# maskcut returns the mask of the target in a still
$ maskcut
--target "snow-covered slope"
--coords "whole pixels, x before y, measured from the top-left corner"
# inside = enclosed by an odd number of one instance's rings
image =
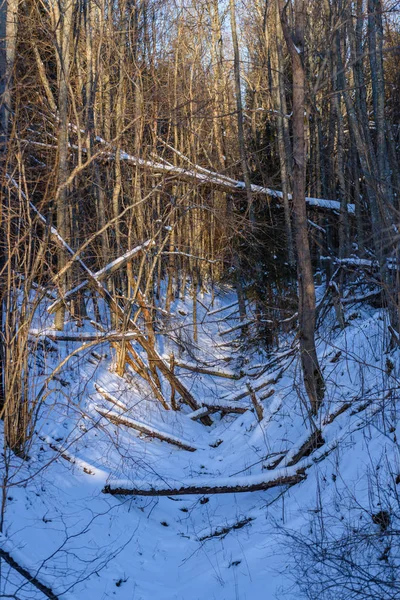
[[[178,412],[165,410],[138,376],[117,377],[107,344],[75,354],[52,380],[37,421],[28,462],[7,453],[1,458],[6,490],[0,546],[46,585],[62,600],[98,600],[112,598],[123,600],[168,600],[308,598],[306,590],[334,594],[326,598],[363,597],[336,591],[341,576],[333,561],[318,562],[312,552],[351,556],[361,580],[370,564],[378,580],[399,562],[398,551],[392,536],[397,527],[400,471],[398,412],[399,352],[387,353],[386,318],[382,310],[348,304],[345,329],[338,328],[332,311],[326,314],[319,331],[318,350],[327,387],[324,405],[316,419],[309,418],[293,336],[288,334],[275,353],[241,347],[237,330],[221,335],[239,323],[232,293],[222,290],[211,306],[211,296],[204,295],[198,307],[199,339],[193,344],[190,306],[178,301],[173,308],[175,316],[166,326],[171,336],[160,338],[160,352],[167,358],[172,350],[176,353],[176,372],[197,400],[211,409],[212,426],[204,426],[184,404]],[[38,391],[48,375],[79,343],[33,338],[32,381]],[[46,597],[4,562],[1,569],[0,593],[31,600]],[[351,540],[374,539],[374,546],[345,547],[351,531]],[[249,382],[264,413],[259,421],[248,391]],[[114,488],[135,489],[149,495],[111,495]],[[214,405],[242,409],[236,413],[213,412]],[[227,378],[194,371],[199,365],[204,370],[223,371]],[[35,333],[52,325],[39,317]],[[170,495],[155,496],[153,490],[174,490]],[[191,343],[190,355],[176,341]],[[387,584],[381,582],[382,598],[399,597],[386,595]],[[227,488],[223,494],[212,494],[212,487]],[[203,493],[183,494],[197,485]],[[293,476],[298,482],[289,487],[285,478]],[[67,331],[83,332],[72,323]],[[269,484],[269,489],[244,491]],[[85,333],[95,332],[88,323]],[[169,390],[165,384],[164,395],[168,400]]]

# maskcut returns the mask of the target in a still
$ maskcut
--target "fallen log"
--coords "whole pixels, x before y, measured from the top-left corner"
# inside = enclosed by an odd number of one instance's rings
[[[208,408],[204,406],[193,412],[187,415],[191,420],[195,421],[200,419],[211,414],[211,412]]]
[[[256,322],[256,319],[252,319],[247,321],[246,321],[226,330],[219,333],[219,336],[223,336],[236,331],[240,329],[242,329]]]
[[[239,380],[245,375],[239,374],[230,373],[223,371],[218,371],[184,363],[174,361],[175,366],[183,369],[202,374],[223,378],[234,380]]]
[[[252,482],[253,478],[248,476],[248,482],[246,482],[246,477],[237,479],[241,482],[234,484],[231,480],[225,479],[223,484],[219,484],[217,479],[215,483],[209,482],[202,484],[184,484],[179,487],[140,487],[144,482],[131,482],[108,484],[103,489],[103,493],[114,495],[160,496],[193,495],[223,494],[226,493],[241,493],[259,491],[263,491],[281,486],[291,486],[301,482],[306,478],[305,473],[300,471],[290,475],[284,475],[261,479],[257,481]]]
[[[172,164],[161,157],[153,154],[153,160],[140,158],[130,154],[123,150],[117,150],[109,142],[100,136],[95,136],[95,143],[113,151],[106,150],[99,153],[99,158],[105,160],[115,160],[117,151],[119,152],[119,160],[135,166],[155,172],[163,173],[179,180],[189,181],[199,185],[210,184],[224,191],[236,192],[245,190],[245,182],[237,180],[192,162],[188,157],[162,139],[158,137],[158,141],[168,148],[188,164],[190,168],[181,167]],[[305,201],[308,206],[318,209],[340,212],[341,206],[340,201],[334,200],[306,197]],[[281,207],[283,203],[283,192],[251,183],[251,193],[276,199]],[[355,215],[355,204],[348,203],[347,208],[349,215]],[[69,127],[75,131],[86,132],[70,122]],[[71,149],[78,150],[77,146],[70,145]],[[86,148],[82,148],[81,152],[87,152]],[[291,193],[288,198],[291,199]]]
[[[229,413],[234,414],[243,414],[249,410],[249,407],[242,406],[238,405],[233,405],[229,403],[224,403],[220,401],[218,404],[213,404],[203,403],[201,408],[187,415],[190,419],[195,421],[200,419],[206,416],[219,412],[227,414]]]
[[[59,600],[59,597],[53,592],[49,586],[39,580],[37,569],[35,575],[32,575],[29,570],[21,565],[19,557],[17,561],[13,554],[15,553],[7,548],[9,543],[3,534],[0,533],[0,558],[4,560],[7,564],[17,572],[27,581],[38,590],[47,598],[50,600]]]
[[[137,333],[133,332],[127,332],[123,333],[115,331],[107,332],[102,334],[85,332],[79,333],[66,333],[61,331],[50,329],[39,330],[35,329],[29,329],[29,335],[36,338],[44,337],[56,341],[84,342],[93,341],[99,341],[100,344],[103,341],[108,342],[128,340],[137,339]]]
[[[323,460],[338,447],[340,440],[365,427],[365,422],[359,421],[352,427],[342,429],[337,437],[322,445],[321,431],[317,430],[296,450],[285,456],[287,461],[300,460],[295,465],[282,467],[267,474],[227,478],[193,478],[179,485],[175,481],[170,483],[164,479],[160,478],[153,482],[117,480],[106,485],[103,489],[103,493],[112,495],[162,496],[189,495],[205,495],[229,493],[240,493],[266,490],[285,485],[289,487],[307,479],[306,471],[314,465]],[[351,415],[358,414],[375,401],[370,399],[351,413]],[[382,409],[379,403],[373,412],[374,415]],[[313,446],[310,442],[311,437],[318,448],[313,452]],[[278,458],[278,462],[282,461],[283,456]],[[274,468],[273,465],[266,468]],[[303,456],[299,457],[300,452]]]
[[[94,386],[97,392],[105,399],[122,410],[127,411],[128,407],[122,402],[116,398],[114,396],[101,386],[94,382]]]
[[[249,407],[245,406],[222,401],[221,400],[214,404],[203,402],[202,406],[206,408],[211,413],[221,412],[239,414],[243,414],[249,410]]]
[[[205,541],[214,537],[219,537],[223,538],[224,537],[233,530],[240,529],[254,521],[254,518],[250,517],[245,518],[240,520],[233,524],[234,525],[228,526],[220,527],[211,532],[210,534],[204,535],[198,538],[200,542]]]
[[[224,191],[236,192],[245,190],[245,183],[242,181],[238,181],[214,171],[205,168],[193,163],[189,169],[163,162],[142,159],[120,150],[120,158],[121,160],[139,167],[157,172],[164,173],[176,178],[192,182],[198,184],[212,185]],[[340,202],[336,200],[331,200],[306,197],[305,201],[307,205],[318,209],[327,210],[340,211]],[[276,199],[281,206],[283,199],[283,192],[254,184],[251,184],[251,193],[257,195],[261,195]],[[347,204],[347,210],[350,215],[355,214],[355,204]],[[105,152],[101,154],[104,158],[115,159],[115,153],[109,152]],[[96,141],[102,144],[108,145],[106,141],[100,137],[96,137]],[[185,159],[190,162],[184,155],[180,155]]]
[[[345,298],[341,298],[342,305],[343,304],[352,304],[361,303],[377,297],[382,295],[382,289],[377,290],[373,291],[363,294],[359,294],[358,296],[349,296]]]
[[[258,385],[253,388],[252,388],[254,392],[258,392],[263,389],[269,385],[274,384],[278,383],[277,382],[280,378],[282,376],[283,370],[281,370],[277,375]],[[237,395],[230,399],[234,402],[238,401],[248,396],[250,396],[251,393],[248,388],[247,390]],[[226,396],[223,398],[225,398],[230,396]]]
[[[104,300],[113,314],[114,314],[123,322],[127,321],[127,325],[132,331],[137,333],[136,342],[146,351],[150,363],[157,367],[167,380],[176,390],[181,396],[184,401],[195,411],[200,407],[190,392],[172,372],[151,343],[145,336],[136,323],[130,318],[126,319],[126,315],[124,310],[112,296],[103,284],[95,278],[94,274],[80,257],[76,254],[59,233],[57,229],[53,226],[49,226],[47,220],[36,207],[26,196],[23,191],[15,180],[7,174],[6,178],[16,189],[21,196],[28,202],[31,209],[45,226],[49,228],[52,237],[56,243],[61,249],[72,257],[84,272],[90,284],[99,294]],[[206,425],[211,425],[213,421],[208,417],[203,417],[202,422]],[[129,347],[129,341],[125,343]],[[132,346],[129,351],[133,352]]]
[[[352,406],[352,402],[346,402],[339,406],[339,407],[335,412],[330,414],[324,419],[323,424],[324,426],[333,422],[336,418],[347,410]]]
[[[158,430],[139,421],[123,416],[116,412],[96,407],[96,411],[102,416],[106,418],[115,425],[122,425],[134,429],[148,436],[153,437],[190,452],[194,452],[198,449],[187,442],[169,434]]]
[[[153,172],[168,175],[173,179],[188,181],[198,185],[211,185],[226,192],[236,192],[245,191],[245,182],[236,180],[223,174],[205,168],[193,162],[183,154],[168,144],[168,148],[189,164],[189,168],[174,165],[155,154],[153,160],[140,158],[121,150],[114,149],[110,143],[100,136],[95,136],[95,143],[112,149],[98,152],[99,159],[112,161],[116,159],[116,152],[118,151],[120,160],[139,168],[146,169]],[[307,205],[316,209],[332,211],[339,213],[341,206],[339,201],[318,198],[306,197],[305,201]],[[251,183],[251,194],[260,195],[275,199],[278,207],[283,205],[283,192]],[[349,215],[355,215],[355,204],[348,203],[347,208]],[[76,131],[80,130],[76,125],[70,124],[71,128]],[[78,147],[70,144],[71,149],[77,151]],[[158,138],[160,143],[167,144],[162,139]],[[87,148],[81,148],[81,152],[87,152]],[[30,140],[25,140],[30,144]],[[50,147],[46,143],[45,147]],[[291,199],[291,193],[288,198]]]
[[[307,439],[295,453],[291,452],[291,456],[287,462],[286,466],[290,467],[298,463],[302,458],[310,456],[312,452],[320,448],[325,444],[325,440],[323,439],[321,431],[317,429],[311,433],[311,434]]]
[[[75,465],[87,474],[92,475],[96,474],[91,465],[80,459],[78,459],[73,456],[63,448],[57,444],[54,443],[51,439],[46,436],[38,435],[39,439],[43,442],[47,444],[53,451],[58,453],[60,458],[62,458],[71,464]]]
[[[211,311],[208,312],[208,316],[211,316],[219,313],[234,307],[234,306],[238,305],[238,301],[236,301],[234,302],[221,308],[215,309]]]

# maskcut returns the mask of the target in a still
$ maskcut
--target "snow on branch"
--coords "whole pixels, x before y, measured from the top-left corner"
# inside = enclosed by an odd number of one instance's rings
[[[190,443],[174,436],[168,433],[163,432],[152,426],[150,426],[144,423],[131,418],[126,417],[113,410],[107,410],[100,407],[96,407],[96,411],[115,425],[123,425],[129,428],[132,428],[144,434],[176,446],[183,450],[193,452],[198,449]]]
[[[101,269],[93,274],[93,278],[99,281],[104,280],[117,270],[122,267],[136,256],[147,248],[155,244],[154,240],[148,240],[142,244],[128,251],[123,255],[117,258]],[[59,298],[49,306],[47,310],[50,314],[56,311],[60,304],[64,302],[89,285],[89,280],[86,279],[71,290],[70,290],[61,298]]]
[[[157,172],[169,174],[178,178],[192,181],[198,184],[210,184],[225,190],[232,192],[245,189],[245,183],[222,176],[216,172],[205,170],[197,165],[192,169],[187,169],[154,161],[137,158],[125,152],[121,152],[121,160],[143,168],[147,168]],[[307,197],[306,200],[307,205],[318,208],[328,210],[340,211],[340,202],[335,200],[320,199]],[[253,194],[266,196],[278,199],[281,203],[283,199],[283,192],[253,184],[251,184],[251,191]],[[347,204],[348,212],[353,215],[355,211],[354,204]],[[113,156],[109,153],[109,157]]]
[[[200,166],[194,163],[182,153],[161,139],[157,138],[164,146],[186,161],[195,170],[185,170],[185,174],[190,174],[193,178],[206,183],[208,178],[210,178],[210,182],[214,182],[233,190],[241,189],[245,189],[245,183],[210,170]],[[323,209],[340,211],[340,201],[322,199],[307,197],[306,202],[308,205]],[[252,184],[251,189],[252,193],[274,197],[283,201],[283,192]],[[348,211],[351,215],[355,213],[355,204],[348,204]],[[180,167],[176,167],[169,165],[167,169],[171,172],[175,169],[181,169]],[[312,226],[316,224],[311,222]],[[291,198],[290,193],[288,198]]]
[[[266,490],[281,486],[291,486],[301,482],[307,477],[306,471],[314,465],[327,457],[331,452],[337,448],[340,441],[365,426],[365,420],[357,416],[367,408],[370,408],[369,418],[381,410],[381,405],[376,398],[370,398],[354,408],[350,415],[358,417],[349,425],[341,428],[335,436],[330,437],[325,427],[322,435],[322,431],[318,430],[299,442],[288,454],[285,461],[286,465],[268,472],[255,475],[224,477],[196,477],[181,481],[164,479],[160,477],[151,481],[135,480],[114,480],[103,488],[103,493],[113,495],[162,496],[240,493]],[[330,424],[338,416],[342,415],[352,404],[351,402],[329,418],[325,423]]]
[[[228,379],[234,380],[238,380],[242,378],[244,374],[239,374],[218,370],[214,370],[186,363],[176,361],[175,366],[185,370],[187,370],[201,374]]]
[[[49,586],[39,579],[37,568],[35,574],[32,574],[29,569],[23,566],[24,558],[19,551],[15,550],[11,542],[0,532],[0,558],[4,560],[8,565],[16,571],[33,586],[43,594],[44,596],[50,600],[59,600],[59,598],[52,590]]]
[[[210,413],[221,412],[239,414],[243,414],[249,410],[249,407],[244,405],[231,403],[223,400],[218,400],[214,403],[202,402],[202,406],[206,408]]]
[[[139,335],[135,332],[124,332],[112,331],[104,333],[92,333],[88,332],[74,333],[67,333],[49,328],[45,329],[41,329],[31,328],[29,331],[29,335],[36,338],[46,337],[55,341],[85,342],[96,341],[100,343],[104,341],[109,342],[115,341],[132,340],[136,339]]]
[[[208,169],[194,163],[187,157],[164,141],[163,144],[189,164],[189,168],[172,165],[160,157],[156,157],[152,160],[139,158],[124,151],[119,152],[120,160],[138,167],[173,176],[179,179],[191,181],[197,184],[210,184],[226,191],[234,192],[240,190],[245,190],[245,183]],[[306,205],[324,210],[336,211],[340,211],[341,206],[340,201],[306,197]],[[283,192],[254,184],[251,184],[251,191],[253,194],[266,196],[277,199],[281,203],[283,200]],[[113,160],[115,159],[115,151],[106,151],[101,153],[102,158]],[[110,148],[110,144],[104,139],[98,136],[94,140],[99,144]],[[347,207],[349,214],[355,214],[355,204],[348,204]],[[76,126],[70,124],[72,129],[77,130]]]
[[[322,256],[321,259],[323,261],[331,261],[333,264],[341,266],[349,267],[370,269],[375,270],[381,268],[378,260],[365,259],[357,257],[351,257],[339,258],[331,256]],[[386,260],[386,268],[389,270],[398,270],[399,268],[398,263],[396,259],[392,257],[388,257]]]
[[[148,483],[139,480],[135,481],[117,480],[105,486],[103,490],[104,494],[119,495],[167,496],[186,495],[197,495],[252,492],[266,490],[280,486],[291,486],[300,482],[306,478],[305,474],[299,470],[281,469],[265,475],[247,476],[233,478],[194,478],[180,483],[176,482],[169,482],[162,479]]]

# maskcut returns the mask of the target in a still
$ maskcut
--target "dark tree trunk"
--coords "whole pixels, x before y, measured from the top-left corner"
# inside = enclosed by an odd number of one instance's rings
[[[5,194],[3,190],[1,194],[0,215],[0,411],[2,410],[5,400],[5,384],[4,380],[5,370],[4,365],[5,358],[4,329],[4,307],[6,288],[6,281],[3,273],[6,262],[6,251],[5,228],[5,215],[4,204]],[[6,152],[6,147],[7,137],[6,133],[7,113],[5,105],[6,73],[6,34],[7,12],[7,4],[5,1],[0,4],[0,103],[0,146],[1,168],[3,171],[3,164]]]
[[[305,137],[304,117],[305,111],[305,76],[302,58],[304,50],[305,11],[304,0],[296,0],[294,5],[296,22],[293,38],[289,28],[284,0],[280,1],[281,23],[286,43],[291,57],[293,76],[293,204],[298,277],[300,350],[305,387],[310,401],[312,414],[316,414],[324,396],[324,383],[318,361],[315,344],[315,292],[307,226],[305,195],[306,174]]]

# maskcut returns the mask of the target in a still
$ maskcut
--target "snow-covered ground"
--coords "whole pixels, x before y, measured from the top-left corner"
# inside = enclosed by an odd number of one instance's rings
[[[346,304],[346,328],[339,329],[332,309],[325,314],[319,330],[318,351],[326,384],[325,402],[316,420],[309,418],[293,334],[282,338],[280,349],[270,353],[250,347],[246,352],[236,340],[240,331],[219,335],[239,323],[233,292],[221,289],[213,301],[206,293],[198,304],[198,343],[193,344],[191,304],[177,301],[172,309],[175,316],[164,327],[169,336],[159,336],[159,351],[167,361],[172,350],[177,362],[234,375],[236,379],[216,377],[177,366],[175,371],[199,403],[242,407],[243,414],[210,414],[214,424],[206,426],[190,417],[191,409],[183,404],[180,411],[166,411],[145,383],[134,375],[122,378],[115,374],[109,344],[91,347],[73,356],[50,382],[35,428],[28,462],[6,452],[1,465],[6,492],[3,507],[3,531],[0,546],[53,591],[60,600],[153,600],[246,600],[306,598],[320,567],[313,562],[312,549],[326,539],[332,552],[337,540],[344,542],[347,534],[376,537],[375,554],[368,554],[368,563],[383,567],[399,559],[393,540],[388,551],[387,529],[399,529],[400,458],[398,441],[399,352],[388,353],[387,323],[383,310]],[[37,336],[52,326],[43,307],[35,322],[32,339],[32,384],[38,393],[49,373],[80,344]],[[293,474],[303,481],[251,492],[192,495],[113,495],[104,493],[104,487],[144,490],[189,487],[233,487],[261,485]],[[22,600],[46,597],[2,561],[0,592]],[[264,412],[259,422],[246,386],[249,381]],[[93,335],[98,331],[88,323],[82,329],[70,322],[66,332]],[[363,597],[339,595],[333,590],[330,598]],[[319,441],[305,450],[312,435]],[[148,433],[152,432],[170,440],[164,442]],[[164,395],[169,401],[170,389],[165,383]],[[191,346],[188,354],[179,341]],[[383,523],[387,512],[391,525]],[[115,424],[120,417],[128,424]],[[329,580],[329,565],[323,574]]]

